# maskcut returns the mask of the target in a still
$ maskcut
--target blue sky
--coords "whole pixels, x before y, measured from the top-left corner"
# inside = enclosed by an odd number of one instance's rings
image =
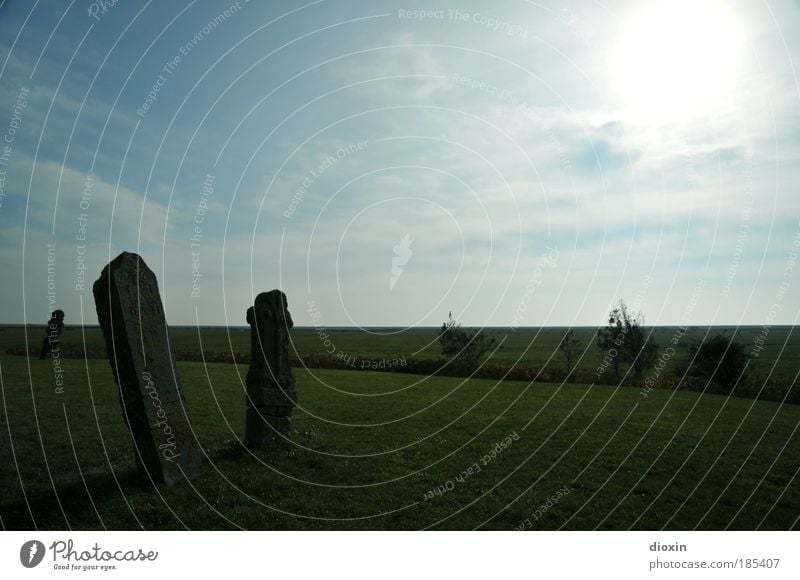
[[[117,2],[101,12],[93,2],[7,1],[0,4],[0,133],[8,146],[0,199],[1,322],[42,322],[48,310],[48,248],[54,258],[54,298],[71,323],[96,324],[91,284],[108,261],[123,250],[139,252],[156,273],[170,324],[245,324],[244,312],[256,293],[278,287],[286,291],[296,325],[311,325],[310,300],[325,326],[436,326],[451,312],[467,325],[601,325],[613,303],[622,297],[655,324],[793,324],[800,311],[800,281],[794,280],[800,232],[800,97],[797,78],[800,8],[793,2],[618,2],[608,7],[592,2],[411,3],[322,1],[307,3]]]

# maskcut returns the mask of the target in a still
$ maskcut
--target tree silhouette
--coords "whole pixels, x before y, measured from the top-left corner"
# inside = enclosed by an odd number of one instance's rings
[[[583,345],[580,339],[574,337],[574,333],[572,329],[569,329],[564,335],[558,347],[564,357],[566,364],[566,370],[568,374],[572,372],[574,367],[574,363],[581,350],[583,349]]]
[[[455,320],[450,312],[447,321],[442,324],[439,334],[438,339],[442,349],[442,354],[450,359],[451,366],[461,371],[471,372],[478,367],[481,357],[495,345],[496,340],[488,337],[482,330],[468,330],[463,328]]]
[[[730,338],[724,334],[718,334],[697,344],[691,345],[689,349],[689,359],[692,363],[688,373],[713,381],[718,387],[722,387],[726,392],[743,379],[747,369],[748,355],[744,346],[736,340],[736,335]]]
[[[607,326],[599,330],[598,345],[612,361],[616,377],[619,373],[621,364],[628,364],[633,370],[636,377],[641,377],[642,373],[654,363],[657,356],[657,344],[644,329],[644,319],[641,313],[635,313],[630,311],[621,298],[618,306],[610,311]]]

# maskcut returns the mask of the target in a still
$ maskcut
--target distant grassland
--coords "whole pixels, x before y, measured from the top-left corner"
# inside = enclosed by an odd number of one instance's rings
[[[305,355],[340,355],[356,360],[377,360],[401,357],[421,359],[438,359],[441,355],[436,328],[400,329],[367,329],[333,328],[325,329],[327,344],[315,328],[297,327],[291,333],[293,351],[301,358]],[[565,366],[558,347],[566,328],[547,327],[543,328],[488,328],[487,335],[497,338],[500,347],[487,358],[492,362],[535,367],[550,365]],[[170,338],[173,349],[178,352],[198,352],[250,354],[250,336],[248,327],[170,327]],[[769,326],[765,347],[751,362],[751,370],[758,375],[793,380],[800,369],[800,334],[791,326]],[[690,327],[682,339],[669,365],[673,368],[688,357],[688,344],[718,333],[737,334],[737,340],[746,346],[748,353],[752,348],[754,339],[762,333],[762,327],[731,327]],[[80,349],[85,341],[87,351],[102,354],[106,351],[101,333],[98,327],[71,327],[67,325],[61,343],[65,351]],[[596,328],[576,327],[573,333],[582,341],[584,349],[578,368],[590,373],[600,364],[603,354],[594,341]],[[25,346],[25,328],[18,326],[0,327],[0,354],[11,348],[18,349]],[[662,349],[669,345],[678,327],[654,327],[651,334]],[[44,325],[27,327],[28,344],[33,354],[38,354],[44,332]]]

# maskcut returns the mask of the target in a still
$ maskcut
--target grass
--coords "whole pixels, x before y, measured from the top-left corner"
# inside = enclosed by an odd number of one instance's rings
[[[178,363],[193,427],[207,457],[204,477],[179,485],[152,489],[137,480],[130,439],[123,422],[116,389],[107,360],[62,360],[66,390],[56,393],[51,361],[0,355],[1,388],[0,517],[3,529],[474,529],[512,529],[522,526],[537,529],[797,529],[800,504],[798,433],[800,406],[659,389],[643,397],[638,389],[477,380],[337,370],[294,369],[301,406],[294,412],[296,431],[292,438],[251,454],[240,445],[244,419],[244,367],[228,364]],[[561,489],[570,490],[545,512],[540,508]],[[492,458],[492,449],[511,435],[513,441]],[[367,339],[357,348],[368,357],[375,344]],[[208,342],[226,340],[223,331],[209,333]],[[189,333],[179,337],[191,346]]]
[[[324,329],[330,335],[331,345],[326,347],[314,328],[298,327],[292,331],[293,350],[301,355],[329,353],[331,349],[346,356],[374,360],[399,357],[435,359],[441,356],[441,350],[436,340],[437,329],[411,329],[398,334],[395,329]],[[555,365],[564,365],[558,346],[565,330],[561,328],[520,328],[516,330],[498,328],[486,330],[489,335],[497,338],[501,345],[489,361],[541,367],[549,361]],[[249,327],[200,327],[170,327],[170,340],[175,351],[196,352],[201,351],[247,353],[250,349]],[[793,379],[800,368],[800,335],[790,326],[770,327],[765,348],[751,363],[753,372],[778,378]],[[76,349],[85,343],[88,350],[103,353],[105,348],[99,327],[71,327],[67,325],[61,341],[62,347]],[[575,337],[581,340],[585,349],[578,368],[591,373],[600,364],[603,354],[593,343],[595,328],[581,327],[575,329]],[[673,368],[688,357],[688,346],[691,340],[699,341],[707,334],[726,332],[730,335],[737,331],[732,327],[690,327],[670,363]],[[20,326],[0,326],[0,355],[10,349],[25,346],[25,329]],[[27,326],[27,341],[29,350],[38,355],[45,326]],[[763,328],[750,326],[738,328],[738,341],[746,345],[748,352]],[[668,347],[676,327],[654,327],[653,336],[662,349]]]

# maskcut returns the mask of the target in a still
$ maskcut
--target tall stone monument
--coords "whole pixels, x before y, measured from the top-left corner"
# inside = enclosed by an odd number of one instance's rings
[[[93,287],[97,313],[105,340],[107,352],[118,387],[123,414],[133,440],[138,468],[142,477],[157,483],[171,484],[200,474],[202,467],[201,451],[192,430],[177,372],[174,356],[168,342],[167,325],[155,275],[138,254],[123,252],[105,267]]]
[[[247,310],[247,321],[251,328],[251,352],[250,367],[246,377],[247,395],[245,441],[248,448],[256,448],[262,445],[266,439],[289,435],[292,429],[291,418],[292,407],[296,406],[297,397],[294,388],[294,379],[289,366],[289,331],[294,325],[288,309],[285,294],[277,289],[257,295],[254,305]]]

